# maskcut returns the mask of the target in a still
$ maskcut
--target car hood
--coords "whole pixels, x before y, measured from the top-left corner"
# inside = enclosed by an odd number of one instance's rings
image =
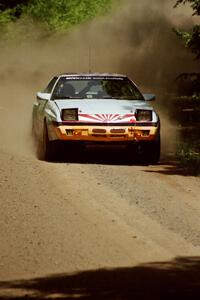
[[[77,108],[79,114],[92,114],[90,115],[97,114],[134,114],[136,109],[140,108],[153,109],[149,105],[148,103],[143,100],[140,101],[136,100],[127,100],[105,99],[93,99],[87,100],[81,99],[68,99],[66,100],[54,100],[56,104],[60,111],[63,109],[72,108]]]

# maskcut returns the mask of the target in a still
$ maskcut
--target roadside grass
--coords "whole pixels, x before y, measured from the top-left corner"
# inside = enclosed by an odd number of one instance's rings
[[[177,144],[176,158],[180,165],[184,170],[186,174],[196,176],[200,175],[200,94],[195,94],[192,96],[179,96],[172,99],[170,111],[171,119],[176,120],[179,130],[179,136],[180,138]],[[193,73],[189,76],[196,76],[199,74]],[[187,87],[186,83],[184,80],[184,88]],[[188,87],[191,87],[191,82],[189,82]],[[199,85],[199,78],[198,83]]]
[[[199,176],[200,174],[200,140],[196,141],[193,141],[189,140],[187,141],[183,141],[179,143],[176,155],[178,161],[187,174],[195,176]]]

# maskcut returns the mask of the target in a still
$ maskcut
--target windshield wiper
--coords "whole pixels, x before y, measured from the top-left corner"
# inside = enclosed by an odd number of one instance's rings
[[[106,97],[102,97],[102,99],[116,99],[118,97],[108,96],[104,96]],[[101,99],[100,97],[99,99]]]
[[[123,96],[125,97],[121,96],[119,96],[113,97],[115,96],[112,96],[108,97],[103,97],[103,99],[109,99],[124,100],[140,100],[132,97]]]
[[[116,96],[117,97],[113,96],[107,97],[108,96],[102,98],[105,99],[125,99],[127,98]]]
[[[77,97],[69,96],[61,97],[55,96],[57,97],[53,99],[55,100],[59,100],[72,99],[85,99],[81,97]]]

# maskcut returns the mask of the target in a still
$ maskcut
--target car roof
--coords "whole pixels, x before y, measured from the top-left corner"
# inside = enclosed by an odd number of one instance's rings
[[[127,77],[126,75],[111,73],[63,73],[58,76],[60,77],[66,77],[64,76],[73,77],[122,77],[126,78]]]

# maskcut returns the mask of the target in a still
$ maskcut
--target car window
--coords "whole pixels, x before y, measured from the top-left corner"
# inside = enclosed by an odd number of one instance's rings
[[[46,93],[51,93],[54,86],[58,78],[59,77],[54,77],[49,83],[46,88],[45,88],[43,92]]]
[[[57,83],[55,87],[52,95],[52,99],[61,99],[76,98],[81,99],[79,98],[88,99],[109,99],[134,100],[144,100],[143,96],[137,88],[128,78],[124,77],[117,78],[117,77],[104,78],[104,77],[100,78],[96,77],[87,78],[81,77],[74,77],[74,79],[67,77],[61,77]]]

